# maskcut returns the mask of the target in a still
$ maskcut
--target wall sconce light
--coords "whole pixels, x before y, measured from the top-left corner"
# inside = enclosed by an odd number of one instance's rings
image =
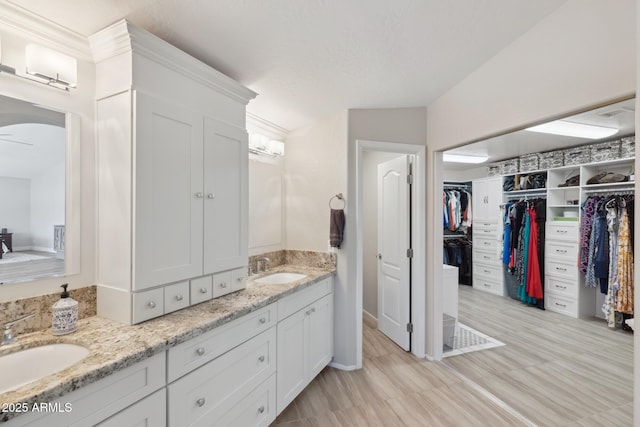
[[[77,60],[74,58],[51,49],[34,44],[28,44],[25,51],[26,69],[26,73],[30,76],[34,77],[39,81],[43,83],[59,89],[66,90],[77,87]]]
[[[280,156],[284,156],[284,142],[276,140],[269,140],[266,136],[256,133],[251,133],[249,136],[249,152],[254,154],[261,155],[267,155],[275,157]]]

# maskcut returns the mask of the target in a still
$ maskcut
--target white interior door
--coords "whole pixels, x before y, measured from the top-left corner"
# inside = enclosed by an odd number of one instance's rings
[[[409,156],[402,156],[396,159],[379,164],[377,173],[378,183],[378,329],[406,351],[410,351],[410,335],[408,326],[410,322],[410,259],[409,255],[410,243],[410,186],[408,178],[410,171],[410,163]]]

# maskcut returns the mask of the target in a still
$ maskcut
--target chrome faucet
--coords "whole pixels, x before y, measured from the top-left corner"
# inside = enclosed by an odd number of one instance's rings
[[[35,317],[35,313],[27,315],[6,323],[4,325],[3,339],[0,345],[6,345],[11,344],[16,342],[16,338],[12,332],[11,327],[17,323]]]
[[[270,260],[268,257],[261,257],[256,260],[256,267],[258,274],[260,271],[260,262],[264,263],[263,264],[263,268],[262,271],[266,272],[269,268],[269,264]]]

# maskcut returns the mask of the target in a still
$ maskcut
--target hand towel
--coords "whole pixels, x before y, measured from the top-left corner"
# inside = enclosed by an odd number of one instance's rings
[[[340,248],[343,238],[344,229],[345,223],[345,217],[343,209],[330,209],[330,247]]]

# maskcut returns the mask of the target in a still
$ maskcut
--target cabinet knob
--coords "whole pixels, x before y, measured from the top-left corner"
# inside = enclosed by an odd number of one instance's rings
[[[208,193],[207,196],[208,199],[214,199],[215,197],[216,196],[212,193]]]
[[[246,278],[242,277],[238,277],[237,280],[239,282],[241,282]]]
[[[203,198],[203,194],[202,192],[199,192],[195,193],[195,198]]]
[[[226,288],[227,287],[227,283],[225,282],[221,282],[219,286],[222,288]]]
[[[176,300],[178,301],[182,301],[184,298],[182,294],[177,294],[175,297]]]
[[[266,323],[266,319],[265,317],[261,317],[263,318],[259,318],[261,319],[259,320],[261,324],[265,324]]]
[[[265,410],[265,407],[264,406],[260,406],[258,409],[258,412],[261,414],[263,414]]]
[[[203,398],[199,398],[196,402],[196,404],[200,407],[204,406],[206,402],[207,401]]]
[[[207,293],[207,289],[205,288],[200,288],[200,292],[203,294],[206,294]]]
[[[199,349],[198,347],[196,351],[197,355],[201,356],[205,354],[205,348],[201,347]]]
[[[262,355],[257,359],[261,362],[264,362],[265,361],[265,357],[266,356]]]
[[[149,301],[147,305],[148,307],[152,309],[156,308],[157,305],[156,304],[154,301]]]
[[[315,313],[316,310],[314,306],[313,308],[311,308],[310,312],[313,313]]]

